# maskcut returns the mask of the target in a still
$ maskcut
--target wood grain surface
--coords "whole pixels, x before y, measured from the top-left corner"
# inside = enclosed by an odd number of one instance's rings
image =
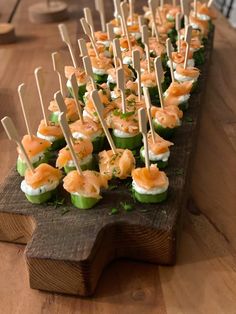
[[[216,23],[217,27],[213,63],[210,71],[206,96],[203,105],[205,109],[202,114],[201,125],[191,186],[193,195],[198,208],[191,207],[191,213],[187,213],[177,266],[169,268],[126,261],[115,262],[106,270],[92,299],[81,299],[29,290],[23,257],[24,246],[0,243],[0,271],[1,275],[0,286],[0,308],[3,313],[119,313],[235,313],[236,301],[235,293],[236,283],[235,237],[236,233],[235,222],[235,177],[236,117],[234,101],[235,95],[235,55],[236,33],[221,16]],[[0,88],[1,116],[7,113],[14,116],[20,129],[24,132],[23,121],[15,92],[18,84],[33,78],[33,69],[40,64],[46,65],[51,62],[47,58],[53,42],[56,50],[62,47],[58,39],[48,27],[46,39],[42,38],[46,28],[37,27],[37,37],[35,28],[27,23],[27,14],[25,9],[30,1],[22,1],[14,18],[20,25],[21,40],[14,46],[14,52],[11,46],[0,49],[0,59],[4,58],[5,62],[0,62]],[[14,163],[16,155],[14,145],[9,142],[1,129],[0,134],[1,152],[0,150],[2,180]],[[56,80],[49,83],[52,90],[58,87]],[[11,64],[17,54],[17,67]],[[75,24],[72,19],[69,23],[72,30]],[[36,127],[38,117],[32,117]],[[40,54],[36,52],[45,42]],[[35,89],[31,91],[34,100]],[[32,100],[32,107],[36,105]]]

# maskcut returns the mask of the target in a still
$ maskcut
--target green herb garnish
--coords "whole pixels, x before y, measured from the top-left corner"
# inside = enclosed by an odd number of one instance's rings
[[[113,215],[118,214],[119,210],[116,208],[112,208],[109,214],[109,215]]]
[[[133,206],[132,205],[125,202],[120,202],[120,204],[125,211],[128,212],[133,210]]]
[[[186,122],[188,123],[192,123],[193,122],[193,118],[189,116],[188,115],[185,119]]]
[[[61,215],[64,215],[70,211],[70,209],[68,208],[63,208],[61,211],[60,209]]]

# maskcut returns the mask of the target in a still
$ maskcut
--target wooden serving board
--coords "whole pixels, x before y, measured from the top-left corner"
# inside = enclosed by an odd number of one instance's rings
[[[199,88],[190,101],[190,107],[184,116],[183,123],[175,135],[169,165],[166,171],[170,181],[169,195],[167,201],[159,205],[145,205],[134,202],[127,186],[121,184],[114,189],[105,192],[102,201],[94,208],[90,210],[79,210],[71,206],[68,197],[63,205],[56,207],[52,205],[33,205],[28,202],[20,189],[21,179],[14,168],[11,172],[0,189],[0,240],[9,242],[26,244],[25,253],[31,288],[55,292],[87,296],[93,294],[103,269],[113,260],[124,257],[164,265],[173,265],[176,260],[177,249],[184,211],[188,195],[189,178],[191,174],[191,166],[196,140],[201,105],[207,78],[207,72],[213,45],[214,29],[210,35],[206,50],[206,61],[201,70],[201,76],[199,80]],[[128,212],[122,209],[121,202],[132,204],[133,210]],[[115,207],[120,209],[117,214],[111,216],[111,210]]]

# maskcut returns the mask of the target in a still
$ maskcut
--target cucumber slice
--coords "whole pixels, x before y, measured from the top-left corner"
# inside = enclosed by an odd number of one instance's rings
[[[109,88],[112,92],[114,90],[117,85],[118,84],[109,82],[108,85]]]
[[[156,123],[154,119],[153,118],[153,123],[155,131],[162,137],[165,139],[170,139],[174,134],[177,127],[173,128],[164,127],[159,124]]]
[[[82,170],[82,171],[87,170],[95,170],[96,168],[96,166],[95,161],[93,156],[92,158],[88,163],[80,165],[80,166]],[[76,170],[76,167],[65,166],[64,169],[66,174],[67,174],[71,171]]]
[[[101,75],[94,73],[93,72],[93,76],[96,83],[99,84],[106,83],[107,81],[108,76],[107,74]]]
[[[64,147],[66,144],[64,137],[59,139],[58,139],[52,143],[52,145],[49,150],[51,151],[58,150]]]
[[[79,101],[80,99],[83,103],[83,97],[87,90],[86,89],[86,85],[87,84],[78,86],[78,93]],[[69,96],[72,98],[73,98],[73,94],[72,89],[71,87],[67,87],[69,92]]]
[[[112,132],[112,136],[116,147],[119,148],[134,150],[142,145],[142,134],[140,133],[132,137],[118,137],[114,135],[113,130]]]
[[[80,195],[71,194],[71,201],[74,206],[80,209],[89,209],[93,207],[99,200],[98,198],[87,197]]]
[[[187,101],[180,103],[178,106],[180,110],[185,111],[189,108],[189,102]]]
[[[158,194],[152,195],[154,194],[142,194],[138,193],[135,189],[133,189],[134,197],[141,203],[160,203],[166,200],[168,192],[168,190],[167,190],[164,192]]]
[[[149,158],[151,164],[156,164],[159,169],[163,169],[167,167],[168,165],[168,159],[167,161],[157,160],[153,160]],[[144,151],[144,147],[143,146],[140,150],[140,157],[144,164],[145,164],[145,159],[142,153]]]
[[[26,197],[28,201],[34,204],[41,204],[47,202],[50,198],[54,196],[56,192],[56,189],[55,189],[51,191],[48,191],[39,195],[31,195],[25,194]]]
[[[204,53],[204,48],[200,48],[200,49],[196,51],[193,53],[193,57],[195,61],[195,64],[197,67],[203,64],[204,64],[205,60]]]
[[[16,167],[17,171],[20,175],[21,176],[23,177],[25,174],[25,172],[27,168],[27,164],[19,158],[17,159],[17,163]],[[35,168],[41,164],[42,163],[48,163],[49,161],[49,159],[48,154],[43,156],[37,161],[38,162],[33,163],[33,167]]]
[[[49,119],[51,122],[58,123],[58,114],[57,114],[54,112],[53,111],[50,115]]]
[[[93,147],[93,152],[96,153],[100,152],[103,149],[105,141],[105,137],[104,135],[102,136],[95,137],[92,141]]]
[[[192,86],[191,93],[193,93],[197,90],[198,84],[197,80],[196,82],[194,82]]]

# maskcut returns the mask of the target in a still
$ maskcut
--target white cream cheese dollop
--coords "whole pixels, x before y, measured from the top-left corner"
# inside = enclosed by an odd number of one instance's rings
[[[28,185],[24,179],[21,183],[21,190],[26,194],[33,196],[41,195],[41,194],[54,190],[59,185],[59,181],[54,181],[50,183],[44,185],[36,189],[32,188],[29,184]]]
[[[141,194],[154,195],[160,194],[166,192],[168,188],[169,184],[168,178],[167,177],[167,181],[166,183],[163,187],[159,188],[159,187],[157,188],[145,189],[139,185],[137,183],[134,179],[132,182],[132,186],[135,191]]]

